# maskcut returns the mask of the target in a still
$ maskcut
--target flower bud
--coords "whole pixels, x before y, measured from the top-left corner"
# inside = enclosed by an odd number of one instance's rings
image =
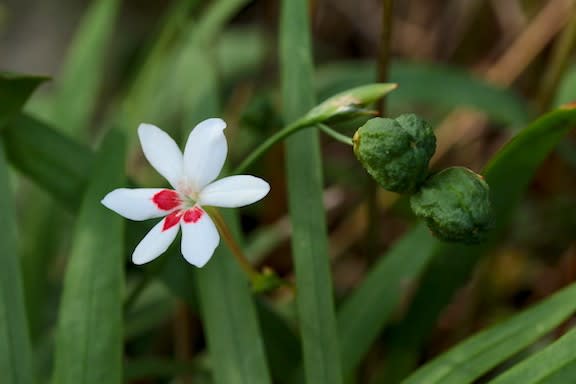
[[[312,125],[320,123],[326,123],[335,121],[351,119],[360,116],[373,115],[377,112],[365,108],[369,105],[380,99],[397,88],[397,84],[393,83],[376,83],[353,88],[337,94],[327,99],[312,109],[299,121],[299,125]]]
[[[428,168],[428,163],[435,151],[436,141],[433,130],[429,124],[414,114],[404,114],[395,119],[385,118],[375,118],[371,119],[358,129],[353,138],[354,150],[355,155],[367,171],[385,190],[401,193],[411,193],[416,190],[426,177]]]
[[[489,186],[481,176],[464,167],[451,167],[443,170],[429,177],[415,194],[410,197],[411,208],[417,216],[423,218],[434,235],[444,241],[469,243],[470,244],[484,241],[493,222],[493,214],[489,194]]]

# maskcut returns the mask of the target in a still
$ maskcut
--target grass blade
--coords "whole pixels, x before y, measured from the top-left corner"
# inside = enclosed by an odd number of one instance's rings
[[[297,290],[297,303],[303,350],[303,356],[306,382],[312,384],[337,384],[342,382],[342,374],[334,308],[330,268],[327,245],[326,225],[322,197],[322,168],[319,150],[319,142],[316,130],[305,130],[294,135],[286,141],[287,177],[289,196],[290,215],[293,228],[292,249],[295,266]],[[294,121],[302,116],[314,106],[312,75],[312,65],[308,10],[308,2],[304,0],[283,0],[282,5],[280,40],[281,47],[280,58],[282,69],[282,90],[284,109],[284,117],[287,122]]]
[[[8,384],[33,384],[30,343],[24,304],[19,258],[17,254],[16,235],[16,224],[14,206],[9,180],[8,168],[5,158],[3,141],[0,137],[0,197],[0,248],[0,372],[2,372],[2,380]]]
[[[576,340],[576,330],[575,328],[558,340],[541,351],[518,364],[491,382],[493,384],[514,384],[518,383],[527,384],[563,384],[573,382],[576,369],[576,351],[574,347]]]
[[[426,226],[419,225],[402,237],[387,254],[382,256],[371,270],[360,286],[343,302],[338,311],[338,322],[341,343],[342,359],[345,375],[349,376],[360,362],[380,333],[403,298],[403,294],[418,277],[432,257],[436,242],[428,233]]]
[[[104,64],[106,46],[113,34],[116,16],[119,6],[119,0],[94,0],[84,16],[77,31],[64,63],[63,71],[58,81],[54,102],[53,121],[58,122],[58,127],[71,136],[80,137],[85,136],[88,132],[89,123],[95,108],[97,98],[105,71]]]
[[[31,117],[24,115],[19,115],[6,126],[3,133],[5,140],[7,156],[11,163],[19,170],[28,176],[37,184],[51,193],[67,209],[74,211],[79,207],[82,194],[91,171],[92,153],[89,149],[64,136],[49,126]]]
[[[19,112],[35,89],[43,82],[47,80],[47,77],[31,76],[0,72],[0,129]]]
[[[421,383],[434,384],[463,384],[470,383],[497,365],[529,345],[558,325],[576,311],[576,284],[572,284],[541,303],[502,323],[479,333],[466,340],[421,368],[402,383],[409,384],[417,384]],[[530,381],[524,380],[519,380],[515,383],[524,383]]]
[[[125,184],[124,175],[124,139],[115,132],[111,132],[106,137],[97,156],[92,179],[84,196],[77,221],[75,235],[65,280],[56,340],[55,368],[53,382],[59,384],[113,384],[122,382],[122,342],[123,256],[123,219],[100,204],[100,200],[112,189]]]

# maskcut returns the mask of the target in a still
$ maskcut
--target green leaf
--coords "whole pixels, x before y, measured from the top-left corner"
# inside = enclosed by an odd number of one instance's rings
[[[119,4],[119,0],[93,0],[91,5],[83,17],[77,30],[63,66],[63,70],[57,82],[57,88],[54,101],[53,121],[58,122],[58,127],[68,134],[77,137],[87,136],[90,121],[94,111],[102,80],[106,72],[105,68],[106,48],[114,32],[114,27]]]
[[[53,382],[59,384],[113,384],[122,382],[122,355],[123,346],[122,327],[123,271],[124,260],[123,253],[123,218],[102,206],[100,200],[110,191],[125,184],[124,173],[125,144],[122,136],[112,131],[106,137],[96,158],[94,171],[83,199],[76,225],[71,254],[68,264],[59,316],[56,340],[55,367]]]
[[[258,300],[256,304],[262,330],[266,350],[266,354],[268,358],[272,376],[279,383],[289,383],[291,378],[287,376],[287,372],[293,372],[301,363],[301,346],[300,341],[288,322],[277,314],[272,307],[262,300]]]
[[[247,278],[240,269],[233,256],[225,245],[221,244],[208,264],[202,269],[195,272],[203,321],[213,368],[214,382],[221,384],[258,384],[271,382],[267,366],[267,361],[264,352],[263,339],[260,333],[255,306],[249,290],[249,283]],[[237,238],[239,227],[234,212],[226,212],[227,222]]]
[[[542,116],[519,133],[504,146],[489,162],[483,173],[491,189],[491,196],[494,209],[496,226],[487,242],[476,246],[459,245],[439,242],[431,263],[425,272],[411,306],[402,323],[391,332],[390,344],[393,351],[390,366],[398,370],[398,377],[404,376],[416,363],[420,346],[432,329],[441,311],[450,301],[455,291],[467,281],[477,263],[490,247],[501,235],[522,195],[539,166],[567,132],[576,125],[576,109],[559,109]]]
[[[417,226],[405,235],[385,254],[381,256],[360,285],[341,305],[338,312],[338,328],[340,333],[342,360],[346,377],[352,373],[378,336],[403,298],[406,292],[417,279],[433,255],[434,248],[437,244],[436,240],[429,236],[427,226]]]
[[[292,249],[295,266],[297,293],[297,306],[303,350],[303,358],[306,382],[311,384],[324,383],[337,384],[342,382],[342,375],[339,346],[336,325],[327,241],[327,234],[322,197],[322,165],[320,157],[318,135],[316,130],[304,130],[286,140],[287,178],[289,197],[290,216],[293,230],[292,241]],[[282,4],[280,34],[280,61],[282,69],[282,91],[285,121],[289,122],[296,121],[314,106],[312,75],[313,70],[309,27],[308,2],[304,0],[284,0]]]
[[[530,121],[530,109],[525,101],[508,89],[502,88],[492,85],[462,69],[457,67],[428,63],[418,63],[403,61],[394,61],[391,66],[390,81],[399,84],[398,89],[389,96],[388,100],[392,109],[413,110],[415,104],[423,104],[445,109],[452,109],[456,107],[470,107],[480,110],[496,121],[518,127],[525,125]],[[373,63],[361,62],[331,64],[322,68],[318,71],[318,87],[324,97],[355,86],[372,82],[376,75],[376,68]]]
[[[139,359],[131,359],[126,362],[126,370],[124,378],[126,382],[132,382],[139,380],[158,378],[171,379],[175,377],[185,375],[190,378],[193,383],[197,384],[212,383],[209,372],[205,368],[194,362],[178,361],[156,358],[141,358]]]
[[[17,114],[34,91],[40,84],[48,79],[45,77],[22,75],[3,72],[0,72],[0,129],[12,118]]]
[[[14,166],[29,177],[37,184],[51,193],[67,209],[74,211],[79,207],[82,194],[87,182],[87,178],[91,173],[92,154],[89,149],[64,136],[45,124],[35,119],[25,115],[19,115],[6,126],[3,132],[5,140],[7,157]]]
[[[475,335],[425,365],[405,380],[403,384],[418,384],[422,383],[433,384],[463,384],[470,383],[497,365],[537,340],[543,335],[560,324],[576,311],[576,284],[572,284],[541,303],[501,323]],[[509,381],[515,383],[527,383],[531,381],[526,378],[513,381]],[[572,359],[576,359],[576,353],[572,353]],[[521,363],[518,367],[526,363]]]
[[[527,384],[564,384],[573,382],[576,369],[576,351],[574,347],[576,340],[576,328],[572,330],[555,342],[534,355],[521,362],[491,382],[494,384],[514,384],[518,383]]]
[[[0,136],[0,197],[0,248],[0,370],[2,377],[2,381],[8,384],[29,384],[33,383],[30,341],[28,331],[21,277],[20,264],[17,252],[16,227],[16,222],[8,169],[4,154],[3,141]]]

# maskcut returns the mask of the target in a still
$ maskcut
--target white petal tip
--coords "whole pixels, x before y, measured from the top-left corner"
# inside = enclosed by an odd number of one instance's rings
[[[200,263],[191,263],[190,261],[190,264],[198,268],[201,268],[205,266],[209,260],[204,261],[206,262]]]
[[[205,124],[212,128],[210,129],[223,131],[227,126],[226,122],[223,119],[219,118],[210,118],[205,120],[200,124]]]
[[[156,126],[151,124],[145,123],[141,123],[138,127],[138,133],[140,134],[145,133],[151,131],[159,130],[161,129]]]
[[[145,261],[140,260],[133,258],[132,260],[133,264],[138,265],[142,265],[146,263]]]
[[[100,203],[105,206],[105,207],[114,211],[113,199],[115,191],[112,191],[105,195],[101,200]]]

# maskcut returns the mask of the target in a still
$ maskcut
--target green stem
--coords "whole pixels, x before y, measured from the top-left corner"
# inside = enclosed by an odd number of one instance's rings
[[[228,228],[223,218],[217,209],[210,207],[203,208],[209,213],[222,237],[242,269],[248,276],[251,281],[259,275],[258,271],[254,268],[243,252],[241,248],[235,240],[232,234]]]
[[[320,130],[337,141],[348,145],[353,146],[353,142],[351,138],[334,130],[328,126],[324,124],[319,124],[317,125],[320,129]]]
[[[259,146],[231,173],[234,174],[242,174],[248,169],[263,155],[273,146],[292,134],[297,132],[302,129],[311,126],[309,125],[304,125],[298,121],[287,126],[273,135],[269,137],[266,141]]]

